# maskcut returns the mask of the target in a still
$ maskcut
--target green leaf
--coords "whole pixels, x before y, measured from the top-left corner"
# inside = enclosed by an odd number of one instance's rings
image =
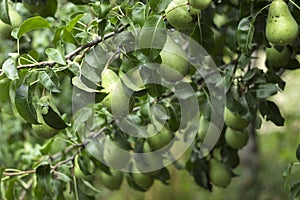
[[[67,128],[65,127],[69,127],[68,126],[58,113],[54,111],[54,109],[48,104],[44,104],[42,108],[43,111],[42,114],[44,120],[47,125],[57,130],[61,130]]]
[[[59,84],[58,79],[54,71],[50,68],[46,70],[48,71],[43,71],[39,72],[39,80],[42,85],[48,90],[52,92],[57,93],[61,92],[61,91],[58,85]]]
[[[142,49],[144,54],[148,56],[153,60],[156,59],[164,45],[166,41],[167,37],[167,35],[165,31],[165,24],[161,15],[150,15],[146,20],[143,27],[142,28],[139,39],[139,48],[141,48]]]
[[[294,165],[294,163],[289,163],[286,167],[285,171],[283,173],[284,182],[284,186],[288,191],[290,188],[290,184],[289,182],[292,169]]]
[[[295,183],[291,186],[289,194],[289,200],[293,200],[297,197],[299,197],[300,193],[300,181],[299,181]]]
[[[67,175],[63,173],[56,171],[55,174],[55,176],[57,180],[61,180],[63,182],[67,183],[72,181],[72,179]]]
[[[271,96],[276,94],[279,90],[280,91],[277,85],[272,83],[266,83],[264,84],[259,84],[257,89],[255,89],[256,95],[257,98],[261,98],[262,99],[267,98]]]
[[[242,52],[248,55],[249,51],[251,48],[254,32],[254,27],[252,23],[247,16],[239,22],[237,29],[237,42]]]
[[[10,57],[3,63],[2,68],[7,77],[12,80],[15,80],[19,78],[17,69],[15,64],[15,60],[11,57]]]
[[[8,185],[6,189],[5,194],[6,199],[16,199],[15,195],[15,191],[14,190],[15,186],[16,178],[13,178],[8,181]]]
[[[37,51],[33,50],[31,50],[28,54],[24,54],[19,57],[19,63],[22,65],[31,64],[36,63],[39,59],[39,55]]]
[[[29,92],[29,88],[28,85],[22,84],[16,91],[15,99],[15,103],[17,110],[22,118],[23,118],[28,122],[34,124],[38,124],[36,111],[32,103],[31,96]]]
[[[34,192],[37,198],[40,199],[52,199],[51,190],[51,180],[50,171],[51,169],[49,164],[42,164],[44,165],[40,165],[36,170],[36,187],[34,188]]]
[[[142,26],[143,26],[144,22],[145,22],[146,12],[146,5],[144,4],[138,3],[137,2],[133,8],[132,13],[132,18],[133,22],[138,24]]]
[[[63,45],[57,45],[59,46],[55,49],[56,48],[49,48],[45,50],[47,51],[45,51],[48,57],[52,60],[59,64],[64,65],[66,64],[65,55],[65,50]]]
[[[166,9],[168,5],[172,0],[150,0],[149,3],[150,7],[152,11],[158,14],[162,12]]]
[[[2,183],[2,179],[3,173],[5,170],[6,169],[2,166],[0,166],[0,187]],[[2,192],[1,186],[0,188],[0,199],[4,199]]]
[[[6,23],[9,24],[11,24],[11,19],[10,21],[9,13],[8,0],[0,0],[0,20],[1,20]]]
[[[89,107],[85,107],[83,108],[79,111],[77,112],[75,117],[74,118],[75,120],[72,127],[73,127],[73,131],[76,132],[78,131],[79,127],[83,125],[92,115],[93,113],[93,109]]]
[[[269,120],[271,121],[278,126],[283,126],[284,124],[284,119],[281,114],[279,109],[275,103],[271,101],[267,101],[267,100],[262,103],[261,104],[259,108],[261,114],[268,122]]]
[[[28,32],[35,29],[46,28],[50,28],[50,23],[46,20],[43,18],[39,16],[34,16],[36,17],[32,17],[26,20],[21,24],[17,34],[17,38],[19,38]]]
[[[81,12],[77,13],[72,15],[75,17],[73,18],[72,19],[66,27],[66,30],[69,32],[71,32],[73,28],[74,28],[77,23],[85,14]]]
[[[52,145],[54,141],[54,138],[52,138],[48,141],[39,149],[42,155],[46,155],[50,152]]]
[[[9,93],[10,87],[10,85],[11,81],[7,78],[3,78],[5,79],[1,79],[0,82],[1,93],[0,94],[0,101],[1,105],[6,102],[9,101],[10,97]]]

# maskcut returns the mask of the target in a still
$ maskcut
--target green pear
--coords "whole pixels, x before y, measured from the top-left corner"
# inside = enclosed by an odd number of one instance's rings
[[[139,172],[140,173],[133,173],[131,174],[132,179],[137,186],[145,191],[149,189],[153,184],[154,180],[153,176],[151,176],[151,175]]]
[[[203,9],[207,8],[210,4],[212,0],[189,0],[190,5],[195,8],[198,9]]]
[[[129,161],[130,157],[129,153],[125,150],[119,147],[117,143],[112,140],[108,135],[104,144],[103,151],[103,158],[106,164],[113,167],[117,167],[121,168],[127,165]]]
[[[44,139],[48,139],[54,137],[59,131],[47,125],[42,116],[41,106],[40,108],[39,106],[37,110],[37,114],[38,122],[41,124],[32,124],[32,130],[34,135],[40,138]]]
[[[107,69],[104,69],[101,75],[102,87],[104,92],[108,93],[108,94],[101,102],[103,106],[104,106],[117,117],[127,115],[132,110],[134,102],[133,98],[128,95],[126,91],[125,87],[122,83],[120,78],[119,77],[115,72],[110,69],[106,68]]]
[[[212,183],[216,186],[225,188],[226,187],[230,184],[232,176],[230,171],[228,169],[224,163],[222,163],[214,158],[210,160],[209,177]]]
[[[291,14],[286,3],[282,0],[274,0],[271,4],[269,10],[267,19],[266,30],[266,37],[270,43],[274,44],[275,45],[286,45],[290,44],[297,38],[298,34],[298,25],[297,23]]]
[[[188,7],[188,1],[186,0],[173,0],[168,6],[165,11],[167,20],[175,29],[180,30],[186,30],[191,29],[195,27],[195,19],[200,11],[192,7]]]
[[[160,68],[159,69],[160,75],[166,80],[171,82],[175,82],[180,80],[188,73],[189,67],[189,62],[185,59],[187,59],[187,55],[186,54],[181,47],[180,47],[168,36],[165,44],[160,54],[162,62],[162,64]]]
[[[224,115],[224,121],[227,126],[235,130],[241,130],[245,128],[249,125],[249,121],[245,120],[247,119],[242,118],[240,114],[238,113],[233,112],[226,107],[225,106]]]
[[[291,58],[291,52],[287,46],[279,46],[277,47],[273,45],[272,44],[271,48],[266,48],[266,58],[267,64],[273,67],[282,67],[286,65],[289,61]]]
[[[110,168],[110,173],[112,174],[109,174],[105,172],[101,171],[100,174],[101,181],[104,186],[111,190],[115,190],[119,189],[122,183],[123,179],[123,173],[117,170]]]
[[[245,130],[240,131],[238,130],[234,130],[228,127],[225,133],[225,139],[228,145],[234,149],[240,149],[246,145],[248,141],[249,137],[248,132]]]
[[[147,139],[148,142],[151,148],[155,151],[160,149],[167,145],[171,142],[174,137],[174,136],[168,129],[164,128],[160,131],[160,132],[148,138]]]

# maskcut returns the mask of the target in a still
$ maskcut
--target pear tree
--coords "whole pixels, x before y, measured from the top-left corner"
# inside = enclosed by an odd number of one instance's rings
[[[146,195],[158,184],[173,185],[173,170],[181,170],[192,177],[191,181],[198,187],[211,192],[222,190],[238,179],[241,156],[240,152],[249,142],[265,120],[272,122],[278,126],[285,126],[285,120],[279,108],[271,98],[286,88],[282,76],[286,71],[300,69],[300,39],[299,35],[300,13],[300,3],[292,0],[259,1],[255,0],[161,0],[0,0],[0,199],[101,199],[103,194],[113,194],[117,189],[130,188]],[[293,184],[285,184],[291,198],[299,195],[300,185],[297,181]],[[290,170],[294,165],[290,165],[284,175],[286,182],[290,180]],[[295,160],[300,158],[300,147],[296,148]]]

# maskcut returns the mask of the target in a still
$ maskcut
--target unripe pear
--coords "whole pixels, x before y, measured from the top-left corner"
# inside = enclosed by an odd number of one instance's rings
[[[186,54],[172,39],[172,38],[168,36],[165,44],[160,54],[162,62],[162,64],[159,70],[160,73],[164,79],[171,82],[175,82],[180,80],[188,73],[189,67],[189,62],[185,59],[187,59],[187,55]]]
[[[271,48],[266,48],[266,56],[267,64],[273,67],[282,67],[286,65],[289,61],[291,58],[291,51],[286,47],[288,46],[281,46],[277,47],[273,45],[272,44]]]
[[[228,169],[224,163],[222,163],[214,158],[210,161],[209,175],[211,182],[216,186],[225,188],[226,187],[230,184],[232,176],[230,171]]]
[[[266,30],[266,37],[270,43],[274,44],[275,45],[287,45],[292,43],[297,38],[298,34],[298,25],[297,23],[291,14],[286,3],[282,0],[274,0],[271,4],[269,10],[267,19]]]
[[[119,189],[122,183],[123,179],[123,173],[117,170],[110,168],[110,173],[112,174],[109,174],[105,172],[101,171],[100,174],[101,181],[104,186],[111,190],[115,190]]]
[[[242,116],[238,113],[233,112],[226,107],[225,106],[224,115],[224,121],[227,126],[235,130],[241,130],[245,128],[249,125],[249,121],[245,120],[247,119],[242,118]]]
[[[187,30],[195,27],[195,19],[200,11],[192,7],[189,7],[188,4],[187,0],[173,0],[168,6],[165,11],[167,20],[175,29],[182,30]]]
[[[236,149],[240,149],[246,145],[248,141],[249,137],[248,132],[245,130],[240,131],[238,130],[234,130],[228,127],[225,133],[225,139],[228,145],[233,148]]]
[[[190,5],[195,8],[198,9],[203,9],[207,8],[210,4],[212,0],[189,0]]]

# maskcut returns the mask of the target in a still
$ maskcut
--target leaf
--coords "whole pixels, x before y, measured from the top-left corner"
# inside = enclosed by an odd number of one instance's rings
[[[152,11],[158,14],[162,12],[166,9],[168,5],[172,0],[150,0],[149,3],[150,7]]]
[[[67,128],[65,127],[69,127],[68,126],[65,122],[60,116],[57,112],[55,112],[53,108],[48,104],[44,104],[42,108],[42,115],[44,120],[47,125],[57,130],[61,130]]]
[[[52,145],[54,141],[54,138],[52,138],[48,141],[39,149],[42,155],[46,155],[50,152]]]
[[[270,83],[266,83],[264,84],[259,84],[257,89],[255,89],[256,95],[257,98],[261,98],[262,99],[267,98],[271,96],[276,94],[279,90],[278,86],[276,84]]]
[[[46,52],[47,56],[52,60],[59,64],[64,65],[66,64],[65,55],[65,53],[64,46],[60,44],[56,49],[54,48],[47,48],[45,52]]]
[[[156,59],[164,45],[166,41],[167,37],[165,26],[166,26],[161,15],[150,15],[146,20],[143,27],[142,28],[139,39],[139,48],[141,48],[142,49],[144,54],[148,56],[153,60]]]
[[[284,124],[284,118],[282,116],[278,107],[274,102],[265,100],[260,106],[259,109],[262,116],[268,121],[270,120],[271,121],[278,126],[283,126]]]
[[[288,190],[290,189],[290,185],[289,182],[292,169],[294,165],[294,163],[289,163],[286,168],[284,172],[283,173],[284,183],[284,187]]]
[[[2,179],[3,173],[5,170],[6,169],[2,166],[0,166],[0,187],[2,184]],[[4,199],[2,192],[1,186],[0,188],[0,199]]]
[[[295,183],[291,186],[289,194],[289,200],[293,200],[300,195],[300,181],[299,181]]]
[[[11,22],[9,14],[8,0],[0,0],[0,21],[1,19],[4,23],[11,24]]]
[[[50,28],[50,23],[46,20],[43,18],[39,16],[34,16],[36,17],[32,17],[26,20],[21,24],[17,34],[17,37],[18,39],[25,34],[30,31],[35,29],[46,28]]]
[[[61,172],[56,171],[55,174],[56,179],[60,180],[65,183],[71,182],[72,180],[69,176]]]
[[[29,88],[28,85],[22,84],[16,91],[15,99],[15,103],[17,110],[22,118],[23,118],[28,122],[34,124],[38,124],[36,111],[32,103],[31,96],[29,92]]]
[[[57,93],[61,92],[60,87],[59,89],[57,77],[54,76],[56,75],[55,72],[51,69],[50,68],[46,71],[48,72],[44,71],[39,72],[39,80],[42,85],[48,90],[52,92]]]
[[[136,3],[134,7],[133,6],[132,14],[132,18],[133,22],[142,26],[143,26],[144,22],[145,22],[146,10],[146,4]]]
[[[85,107],[83,108],[79,111],[77,112],[75,117],[74,118],[75,120],[72,127],[73,127],[73,131],[76,132],[78,131],[79,127],[83,125],[93,114],[93,109],[89,107]]]
[[[6,102],[9,101],[10,96],[9,95],[10,85],[11,81],[7,78],[3,78],[5,79],[1,79],[0,82],[1,93],[0,94],[0,103],[1,105]]]
[[[36,196],[36,198],[41,199],[52,199],[51,190],[51,180],[50,171],[51,169],[49,164],[42,164],[44,165],[40,165],[36,170],[36,187],[34,188],[34,192]]]
[[[18,79],[19,78],[17,69],[15,64],[15,60],[11,57],[10,57],[3,63],[2,68],[5,74],[9,79],[14,80]]]
[[[237,42],[242,52],[248,55],[250,53],[249,50],[252,46],[251,46],[253,38],[254,32],[254,27],[252,23],[247,16],[239,22],[237,30]]]
[[[71,32],[73,28],[74,28],[77,23],[85,14],[81,12],[75,14],[73,14],[72,19],[66,27],[66,30],[69,32]]]
[[[15,186],[16,178],[13,178],[9,180],[8,183],[7,190],[6,188],[5,195],[6,199],[16,199],[14,190]]]

